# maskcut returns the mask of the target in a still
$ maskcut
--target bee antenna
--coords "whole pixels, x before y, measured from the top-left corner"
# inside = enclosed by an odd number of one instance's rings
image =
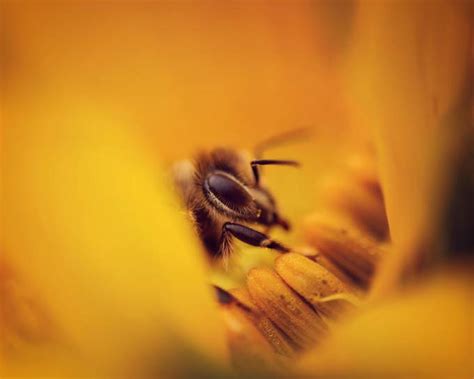
[[[266,150],[273,147],[281,145],[298,140],[302,140],[310,136],[310,127],[303,127],[287,131],[282,133],[268,138],[256,144],[254,148],[254,154],[256,158],[261,158]]]

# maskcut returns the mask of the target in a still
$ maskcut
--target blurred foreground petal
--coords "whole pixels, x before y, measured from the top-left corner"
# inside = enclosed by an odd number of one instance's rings
[[[424,284],[416,288],[412,288],[377,306],[373,306],[348,323],[336,329],[332,338],[316,350],[307,354],[299,364],[299,373],[311,374],[316,372],[321,375],[348,375],[352,377],[404,377],[408,376],[439,377],[470,377],[473,373],[472,363],[473,359],[472,333],[473,327],[472,296],[473,280],[468,269],[462,268],[440,274],[431,278]]]
[[[43,110],[40,105],[24,109],[24,104],[11,101],[5,119],[7,127],[4,131],[2,234],[3,258],[16,274],[20,285],[28,289],[51,319],[58,337],[53,340],[47,338],[38,341],[25,336],[26,343],[4,354],[3,370],[5,375],[59,375],[139,372],[150,367],[162,371],[177,363],[177,351],[199,352],[202,357],[222,360],[225,353],[223,330],[205,279],[205,267],[192,231],[180,213],[161,172],[138,144],[134,135],[118,121],[104,115],[85,101],[77,106],[66,106],[57,114]]]
[[[380,293],[393,286],[401,275],[415,266],[421,254],[439,247],[439,222],[451,167],[460,149],[459,143],[466,131],[468,111],[470,50],[472,21],[471,3],[462,1],[430,1],[426,2],[363,2],[359,4],[357,21],[354,33],[353,59],[349,60],[349,78],[354,94],[354,109],[361,123],[367,124],[374,130],[380,161],[380,170],[392,240],[397,253],[383,264],[374,291]]]
[[[467,134],[469,102],[469,67],[471,35],[470,3],[461,1],[443,2],[360,2],[356,21],[352,59],[348,61],[348,73],[354,100],[353,108],[359,123],[369,125],[374,132],[393,248],[393,253],[383,260],[374,284],[373,297],[379,299],[367,305],[358,316],[334,330],[334,334],[316,350],[307,354],[299,363],[299,373],[337,376],[384,377],[391,376],[472,377],[473,346],[472,265],[468,262],[422,275],[416,270],[421,258],[433,258],[443,247],[441,230],[442,214],[452,167],[462,149],[461,139]],[[411,284],[400,288],[400,279],[411,273]]]

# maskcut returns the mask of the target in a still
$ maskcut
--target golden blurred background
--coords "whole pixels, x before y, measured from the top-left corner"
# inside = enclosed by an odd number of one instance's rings
[[[285,156],[303,161],[303,170],[269,170],[267,178],[289,219],[307,213],[318,199],[313,172],[328,170],[339,161],[338,154],[355,139],[365,139],[349,123],[341,69],[352,22],[353,4],[349,3],[280,2],[31,2],[1,1],[2,153],[3,204],[2,209],[3,311],[2,333],[6,338],[2,348],[6,372],[34,376],[40,371],[55,375],[73,372],[120,371],[133,362],[133,357],[151,345],[158,356],[174,355],[171,341],[180,340],[217,360],[224,354],[222,331],[209,296],[203,263],[189,229],[182,221],[163,181],[163,169],[177,159],[189,158],[197,149],[225,145],[250,149],[259,141],[280,132],[309,126],[316,144],[306,142],[274,152],[276,158]]]
[[[250,149],[258,142],[279,133],[303,127],[311,129],[311,141],[300,141],[286,148],[274,150],[274,157],[300,159],[304,165],[302,170],[268,169],[268,182],[274,186],[277,198],[284,198],[283,208],[291,219],[299,218],[318,203],[320,178],[338,164],[356,142],[368,139],[367,126],[352,122],[348,104],[355,102],[347,94],[344,72],[356,5],[350,1],[330,2],[233,2],[205,1],[194,4],[187,2],[8,2],[2,2],[3,26],[2,43],[4,122],[11,126],[5,131],[12,140],[28,140],[36,146],[57,143],[78,148],[96,140],[107,144],[107,130],[125,128],[158,161],[169,165],[173,160],[191,157],[198,149],[222,146]]]
[[[242,145],[246,147],[277,131],[306,126],[314,127],[318,134],[342,137],[351,130],[347,118],[347,94],[341,81],[341,58],[347,46],[354,8],[349,2],[336,4],[307,2],[292,4],[288,2],[204,2],[194,4],[187,2],[91,2],[55,3],[2,2],[3,24],[2,58],[8,106],[32,107],[29,116],[35,111],[37,122],[56,126],[55,131],[35,138],[75,138],[61,134],[61,124],[74,121],[78,112],[87,119],[94,115],[109,114],[136,128],[160,157],[173,158],[184,156],[200,146],[210,147],[219,144]]]
[[[265,170],[265,176],[285,214],[294,221],[296,233],[286,238],[293,243],[301,240],[300,231],[304,216],[322,205],[321,192],[327,176],[344,166],[355,151],[377,155],[393,241],[399,254],[385,265],[380,294],[397,282],[405,260],[396,258],[410,253],[421,240],[435,242],[453,164],[460,150],[472,82],[472,6],[466,1],[445,2],[267,1],[65,2],[1,1],[0,6],[2,217],[0,275],[8,285],[1,287],[4,344],[0,345],[0,369],[11,375],[82,373],[137,371],[143,350],[167,359],[190,347],[222,363],[225,355],[222,327],[209,293],[206,267],[190,228],[180,217],[166,179],[166,170],[173,161],[190,157],[196,150],[222,145],[250,149],[258,142],[277,133],[303,127],[312,131],[309,139],[268,152],[270,158],[294,158],[304,163],[300,170],[277,168]],[[379,325],[375,346],[367,345],[383,371],[390,345],[377,356],[378,341],[384,340],[384,325]],[[358,344],[367,330],[354,328],[346,351],[363,351]],[[468,356],[463,328],[472,320],[463,317],[456,331]],[[455,316],[467,315],[464,299],[455,298]],[[367,361],[342,362],[367,373]],[[329,351],[324,368],[338,361]],[[402,340],[398,351],[407,351],[405,363],[413,364]],[[311,356],[307,365],[312,368],[320,363]],[[416,306],[403,313],[410,329],[409,316]],[[397,336],[396,328],[389,330],[388,337]],[[393,314],[392,325],[397,325],[396,308]],[[449,299],[449,294],[434,291]]]

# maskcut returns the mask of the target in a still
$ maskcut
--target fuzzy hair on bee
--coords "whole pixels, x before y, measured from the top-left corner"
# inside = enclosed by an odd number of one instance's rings
[[[290,160],[273,160],[259,159],[251,160],[250,154],[232,149],[226,148],[217,148],[210,151],[204,151],[197,154],[193,160],[182,161],[175,164],[173,171],[174,182],[205,249],[212,258],[226,258],[232,253],[234,245],[232,240],[236,239],[253,246],[268,248],[282,252],[286,252],[290,249],[267,235],[271,228],[277,226],[289,231],[290,225],[279,213],[276,202],[270,191],[261,183],[259,167],[263,165],[283,165],[298,166],[297,162]]]

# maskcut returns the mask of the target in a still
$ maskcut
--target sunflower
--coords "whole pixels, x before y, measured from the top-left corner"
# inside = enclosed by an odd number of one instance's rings
[[[3,377],[101,377],[238,377],[242,372],[256,376],[277,375],[405,376],[472,377],[472,261],[470,254],[472,182],[471,5],[466,2],[220,3],[21,3],[5,1],[0,4],[2,23],[2,226],[0,250],[0,371]],[[295,233],[275,235],[295,246],[295,252],[281,255],[242,247],[227,270],[210,264],[171,186],[167,168],[177,159],[188,157],[195,149],[224,145],[250,149],[258,140],[299,125],[308,125],[314,136],[303,143],[274,149],[275,157],[288,155],[305,163],[300,171],[265,170],[265,179],[294,225]],[[217,302],[211,284],[219,285],[224,296]]]

